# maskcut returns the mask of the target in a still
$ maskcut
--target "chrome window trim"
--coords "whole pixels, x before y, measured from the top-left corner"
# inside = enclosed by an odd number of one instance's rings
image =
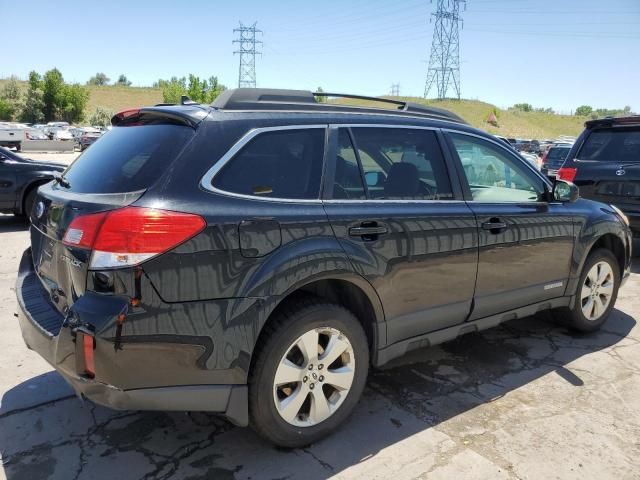
[[[305,114],[311,116],[318,114],[328,115],[335,114],[347,115],[380,116],[412,120],[420,120],[441,122],[452,125],[459,125],[462,123],[454,121],[427,115],[421,115],[408,112],[395,111],[387,112],[360,112],[350,111],[304,110],[286,110],[282,109],[264,110],[232,110],[216,109],[215,112],[226,114],[240,113],[245,114],[250,113],[254,114],[265,113],[286,113]],[[444,127],[427,127],[438,129]],[[371,126],[371,124],[365,124],[362,126]],[[470,125],[463,122],[462,125]]]
[[[350,128],[393,128],[406,129],[429,130],[435,131],[442,130],[440,127],[428,126],[411,125],[399,124],[383,124],[369,123],[365,124],[353,123],[337,123],[333,122],[329,124],[329,129]]]
[[[250,130],[235,143],[202,177],[200,181],[200,187],[207,191],[230,197],[253,200],[258,200],[268,202],[289,202],[311,204],[322,204],[321,198],[307,199],[298,199],[274,197],[263,197],[256,195],[250,195],[231,192],[214,187],[212,183],[213,179],[236,154],[255,137],[263,133],[277,131],[312,129],[327,129],[328,124],[318,124],[302,125],[299,124],[295,125],[287,125],[268,127],[259,127]]]

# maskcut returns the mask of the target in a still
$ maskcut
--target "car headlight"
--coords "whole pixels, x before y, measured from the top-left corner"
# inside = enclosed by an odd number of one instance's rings
[[[610,206],[618,215],[624,223],[628,226],[630,225],[628,217],[617,207],[613,205],[610,205]]]

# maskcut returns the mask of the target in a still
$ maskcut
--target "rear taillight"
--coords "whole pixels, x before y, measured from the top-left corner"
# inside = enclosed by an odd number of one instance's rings
[[[94,345],[94,338],[89,335],[83,334],[83,344],[84,366],[85,374],[91,378],[95,377]]]
[[[563,167],[558,170],[557,177],[562,180],[570,182],[573,182],[576,176],[577,172],[577,168],[569,167]]]
[[[205,228],[206,222],[202,217],[193,214],[148,208],[134,207],[127,207],[121,209],[81,216],[73,220],[64,235],[63,242],[69,246],[93,250],[89,267],[94,269],[133,266],[171,249],[196,235]]]

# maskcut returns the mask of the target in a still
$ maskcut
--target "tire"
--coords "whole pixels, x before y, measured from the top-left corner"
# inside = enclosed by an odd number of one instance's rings
[[[293,448],[306,446],[330,434],[345,422],[358,402],[366,383],[369,364],[369,349],[366,335],[360,323],[349,310],[315,297],[305,296],[293,300],[278,312],[267,326],[256,350],[249,380],[249,411],[251,425],[257,433],[267,440],[281,447]],[[314,338],[316,350],[315,364],[313,350],[309,356],[298,345],[313,345]],[[323,358],[336,356],[344,347],[344,352],[328,365],[322,364]],[[276,375],[287,381],[293,373],[294,382],[276,384]],[[342,385],[340,389],[332,386],[333,381]],[[350,386],[345,388],[349,378],[352,378]]]
[[[593,332],[598,330],[606,321],[616,302],[621,277],[618,262],[612,252],[606,249],[598,249],[589,254],[581,273],[573,307],[559,309],[556,313],[556,317],[578,332]],[[591,280],[587,280],[588,276],[594,272],[597,265],[601,265],[599,272],[603,275],[607,273],[606,265],[610,272],[607,279],[597,279],[595,289],[590,292]],[[611,292],[604,308],[603,300],[608,292]],[[593,308],[589,308],[589,301],[595,304]],[[590,312],[592,316],[588,316],[584,311]],[[598,286],[601,280],[602,286]],[[588,295],[583,298],[584,293]]]
[[[26,217],[30,221],[30,216],[35,200],[37,192],[37,186],[30,189],[27,194],[24,200],[23,207],[22,216]]]

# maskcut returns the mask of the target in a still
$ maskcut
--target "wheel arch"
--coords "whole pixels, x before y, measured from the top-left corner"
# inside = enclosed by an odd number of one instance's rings
[[[39,177],[28,182],[24,184],[21,191],[19,203],[15,204],[19,214],[28,215],[29,212],[25,212],[25,204],[27,197],[31,191],[36,190],[41,186],[47,183],[53,179],[49,177]]]
[[[267,325],[274,319],[279,311],[287,306],[290,302],[301,295],[311,295],[345,307],[354,314],[363,327],[369,344],[370,357],[373,362],[379,348],[385,345],[386,339],[386,326],[383,306],[374,288],[364,279],[354,274],[337,274],[335,275],[321,275],[309,278],[292,287],[284,293],[272,307],[260,329],[254,345],[258,345],[265,333]]]

